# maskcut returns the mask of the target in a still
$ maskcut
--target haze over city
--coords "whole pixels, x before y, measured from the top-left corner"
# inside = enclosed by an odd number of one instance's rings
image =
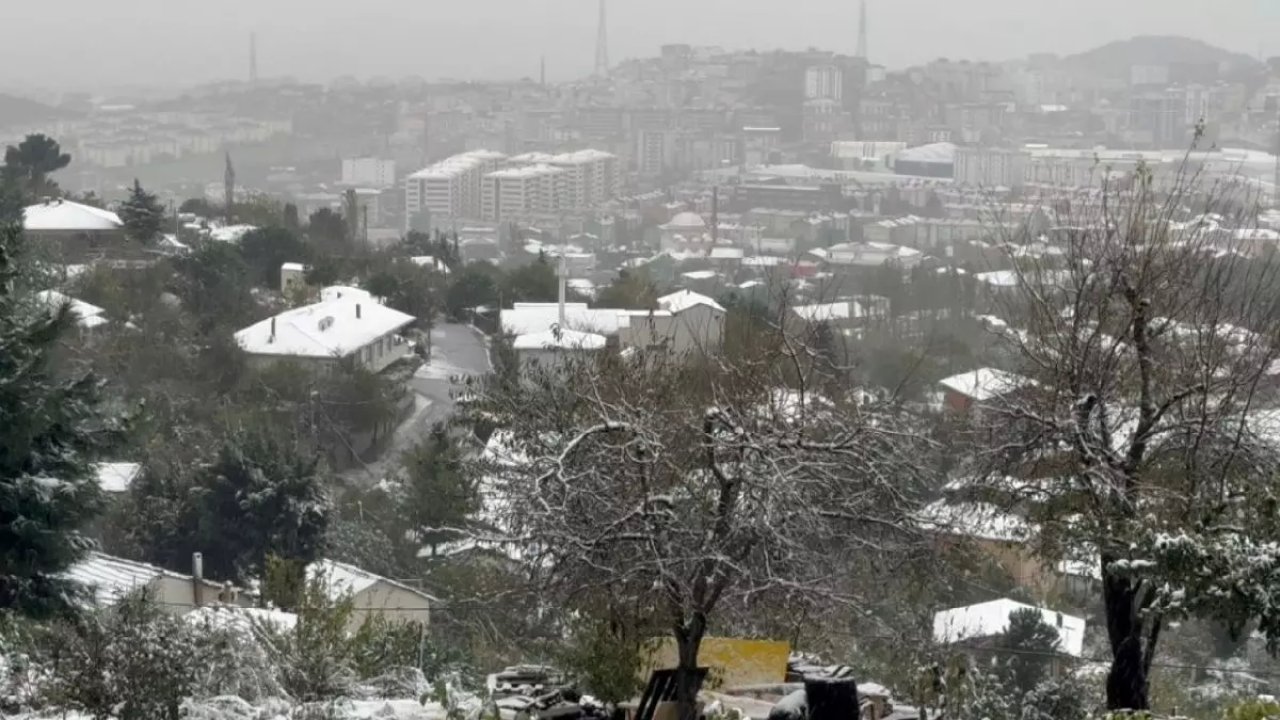
[[[213,0],[0,0],[0,720],[1280,720],[1280,0]]]
[[[549,77],[560,82],[591,72],[596,23],[595,3],[590,0],[369,0],[225,0],[210,4],[187,0],[126,0],[114,4],[90,0],[63,0],[55,4],[5,2],[7,37],[0,49],[0,86],[79,90],[141,84],[175,86],[246,77],[248,34],[258,32],[263,76],[291,75],[312,82],[340,76],[419,75],[427,78],[506,79],[537,75],[540,57],[546,56]],[[1037,52],[1068,54],[1136,35],[1184,35],[1252,55],[1279,51],[1280,15],[1275,0],[1230,0],[1209,5],[1203,0],[1075,0],[874,0],[870,4],[871,58],[888,67],[901,67],[941,57],[1002,61]],[[653,55],[663,43],[689,43],[739,49],[801,49],[816,47],[852,53],[857,37],[858,3],[851,0],[618,0],[610,9],[610,42],[614,60]],[[78,50],[73,54],[47,46],[49,37]]]

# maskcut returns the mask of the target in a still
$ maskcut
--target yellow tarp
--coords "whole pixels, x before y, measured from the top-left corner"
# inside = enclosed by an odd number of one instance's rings
[[[698,665],[710,668],[706,689],[712,689],[761,684],[780,683],[785,681],[790,649],[789,643],[774,641],[707,637],[701,642]],[[653,669],[675,668],[678,658],[674,638],[664,638],[655,642],[650,662],[644,673],[646,679]]]

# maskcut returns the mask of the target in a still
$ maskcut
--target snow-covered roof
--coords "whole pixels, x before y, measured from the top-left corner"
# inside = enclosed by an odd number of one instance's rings
[[[743,248],[731,247],[715,247],[710,250],[709,259],[721,259],[730,260],[735,259],[742,260],[745,254]]]
[[[696,213],[686,211],[678,214],[673,217],[670,222],[661,227],[665,230],[675,230],[696,231],[700,232],[706,230],[707,225],[701,216]]]
[[[29,206],[24,209],[24,229],[30,231],[66,231],[85,232],[118,230],[124,225],[116,213],[90,206],[65,200],[53,200],[49,202]]]
[[[364,570],[356,566],[326,559],[322,559],[314,562],[307,566],[306,573],[308,580],[321,576],[325,579],[327,590],[331,600],[338,601],[349,595],[355,596],[381,583],[389,585],[418,595],[427,600],[436,600],[431,595],[396,581]]]
[[[606,344],[606,337],[600,334],[576,331],[571,329],[554,329],[543,332],[517,336],[513,342],[513,348],[517,350],[549,350],[553,349],[593,351],[603,349]]]
[[[94,467],[98,483],[102,490],[109,493],[125,493],[141,472],[142,467],[139,463],[116,462],[107,462],[105,463],[97,463]]]
[[[277,629],[287,631],[291,630],[296,626],[298,618],[296,614],[276,609],[222,605],[210,605],[197,608],[184,616],[185,621],[197,627],[207,627],[222,630],[233,630],[247,635],[253,631],[255,623],[272,625]]]
[[[105,316],[105,309],[71,297],[55,290],[46,290],[36,293],[37,300],[47,306],[51,311],[55,311],[65,305],[69,305],[71,314],[75,317],[79,326],[85,328],[97,327],[108,322]]]
[[[674,313],[679,313],[690,308],[700,305],[704,305],[720,312],[725,312],[724,308],[713,299],[704,295],[687,290],[683,290],[658,298],[657,302],[658,306],[667,311]]]
[[[863,317],[865,314],[860,304],[853,301],[842,301],[838,302],[796,306],[792,307],[792,312],[805,321],[814,323]]]
[[[516,303],[512,309],[503,309],[500,314],[500,324],[503,332],[518,336],[544,333],[559,323],[559,305],[555,303]],[[589,308],[585,303],[565,303],[565,329],[609,335],[617,333],[620,326],[626,325],[626,317],[616,309]]]
[[[1041,614],[1043,622],[1057,630],[1059,638],[1059,651],[1074,657],[1080,657],[1083,653],[1083,645],[1086,623],[1082,618],[1024,604],[1006,598],[983,603],[941,611],[934,615],[933,632],[935,642],[946,644],[960,642],[971,639],[994,637],[1002,634],[1009,629],[1009,616],[1017,610],[1035,610]]]
[[[948,535],[979,540],[1019,543],[1027,540],[1035,527],[1019,516],[1004,511],[994,505],[976,502],[953,502],[938,500],[924,507],[919,514],[919,525],[924,529]]]
[[[956,145],[948,142],[939,142],[905,149],[898,154],[897,161],[940,164],[947,164],[955,162]]]
[[[697,271],[682,272],[681,277],[689,280],[693,280],[697,281],[702,280],[710,280],[716,278],[718,274],[713,270],[701,270]]]
[[[84,560],[73,565],[62,576],[93,591],[95,603],[100,606],[107,606],[119,601],[131,593],[147,587],[156,580],[166,576],[190,581],[190,577],[155,566],[123,559],[92,551]]]
[[[219,227],[212,229],[209,235],[210,239],[221,242],[226,242],[237,243],[248,233],[258,229],[256,226],[244,224]]]
[[[365,303],[377,303],[378,301],[368,291],[351,286],[334,285],[322,288],[320,292],[320,299],[325,302],[343,299]]]
[[[442,274],[447,274],[450,272],[448,266],[442,261],[430,255],[424,256],[414,256],[409,258],[410,262],[420,267],[428,267]]]
[[[285,271],[302,272],[306,271],[306,267],[303,263],[293,262],[287,262],[282,264],[281,269]]]
[[[240,347],[250,354],[280,356],[321,358],[344,357],[353,354],[381,337],[397,331],[414,321],[414,317],[376,303],[343,297],[317,303],[281,313],[235,333],[235,338]]]
[[[1028,379],[1016,374],[992,368],[983,368],[952,376],[941,380],[940,384],[944,387],[978,401],[984,401],[1005,395],[1033,383]]]

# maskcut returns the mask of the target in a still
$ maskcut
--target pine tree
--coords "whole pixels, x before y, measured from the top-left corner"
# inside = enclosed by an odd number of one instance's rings
[[[99,381],[90,374],[68,379],[56,377],[51,366],[59,340],[74,331],[74,318],[66,306],[49,314],[18,292],[25,269],[18,261],[22,244],[21,197],[12,183],[0,190],[0,606],[38,617],[70,609],[78,587],[59,575],[82,557],[92,544],[81,529],[100,512],[103,500],[90,464],[91,456],[116,437],[118,423],[99,406]]]
[[[146,244],[152,243],[159,235],[164,222],[165,210],[155,195],[146,191],[136,178],[128,199],[122,203],[118,213],[130,238]]]
[[[407,532],[413,536],[420,545],[436,550],[438,546],[457,539],[460,533],[446,529],[463,527],[470,516],[479,510],[479,496],[475,484],[463,465],[461,452],[444,427],[438,425],[426,440],[404,455],[406,481],[401,506]]]
[[[209,576],[221,580],[245,580],[262,571],[269,556],[306,563],[317,558],[327,527],[330,509],[317,459],[303,454],[294,446],[271,435],[265,427],[256,432],[243,432],[227,440],[214,463],[208,467],[199,482],[194,533],[204,550],[205,570]]]

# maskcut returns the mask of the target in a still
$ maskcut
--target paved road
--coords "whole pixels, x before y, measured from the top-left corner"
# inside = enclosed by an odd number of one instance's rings
[[[342,476],[350,483],[365,486],[376,484],[393,472],[398,466],[402,453],[410,449],[438,423],[448,419],[453,412],[455,404],[454,395],[462,389],[462,381],[469,376],[478,376],[488,372],[490,367],[487,345],[482,335],[467,325],[443,324],[434,328],[431,334],[432,351],[430,360],[420,368],[409,383],[415,394],[415,407],[412,415],[398,427],[390,444],[376,461],[345,471]]]

